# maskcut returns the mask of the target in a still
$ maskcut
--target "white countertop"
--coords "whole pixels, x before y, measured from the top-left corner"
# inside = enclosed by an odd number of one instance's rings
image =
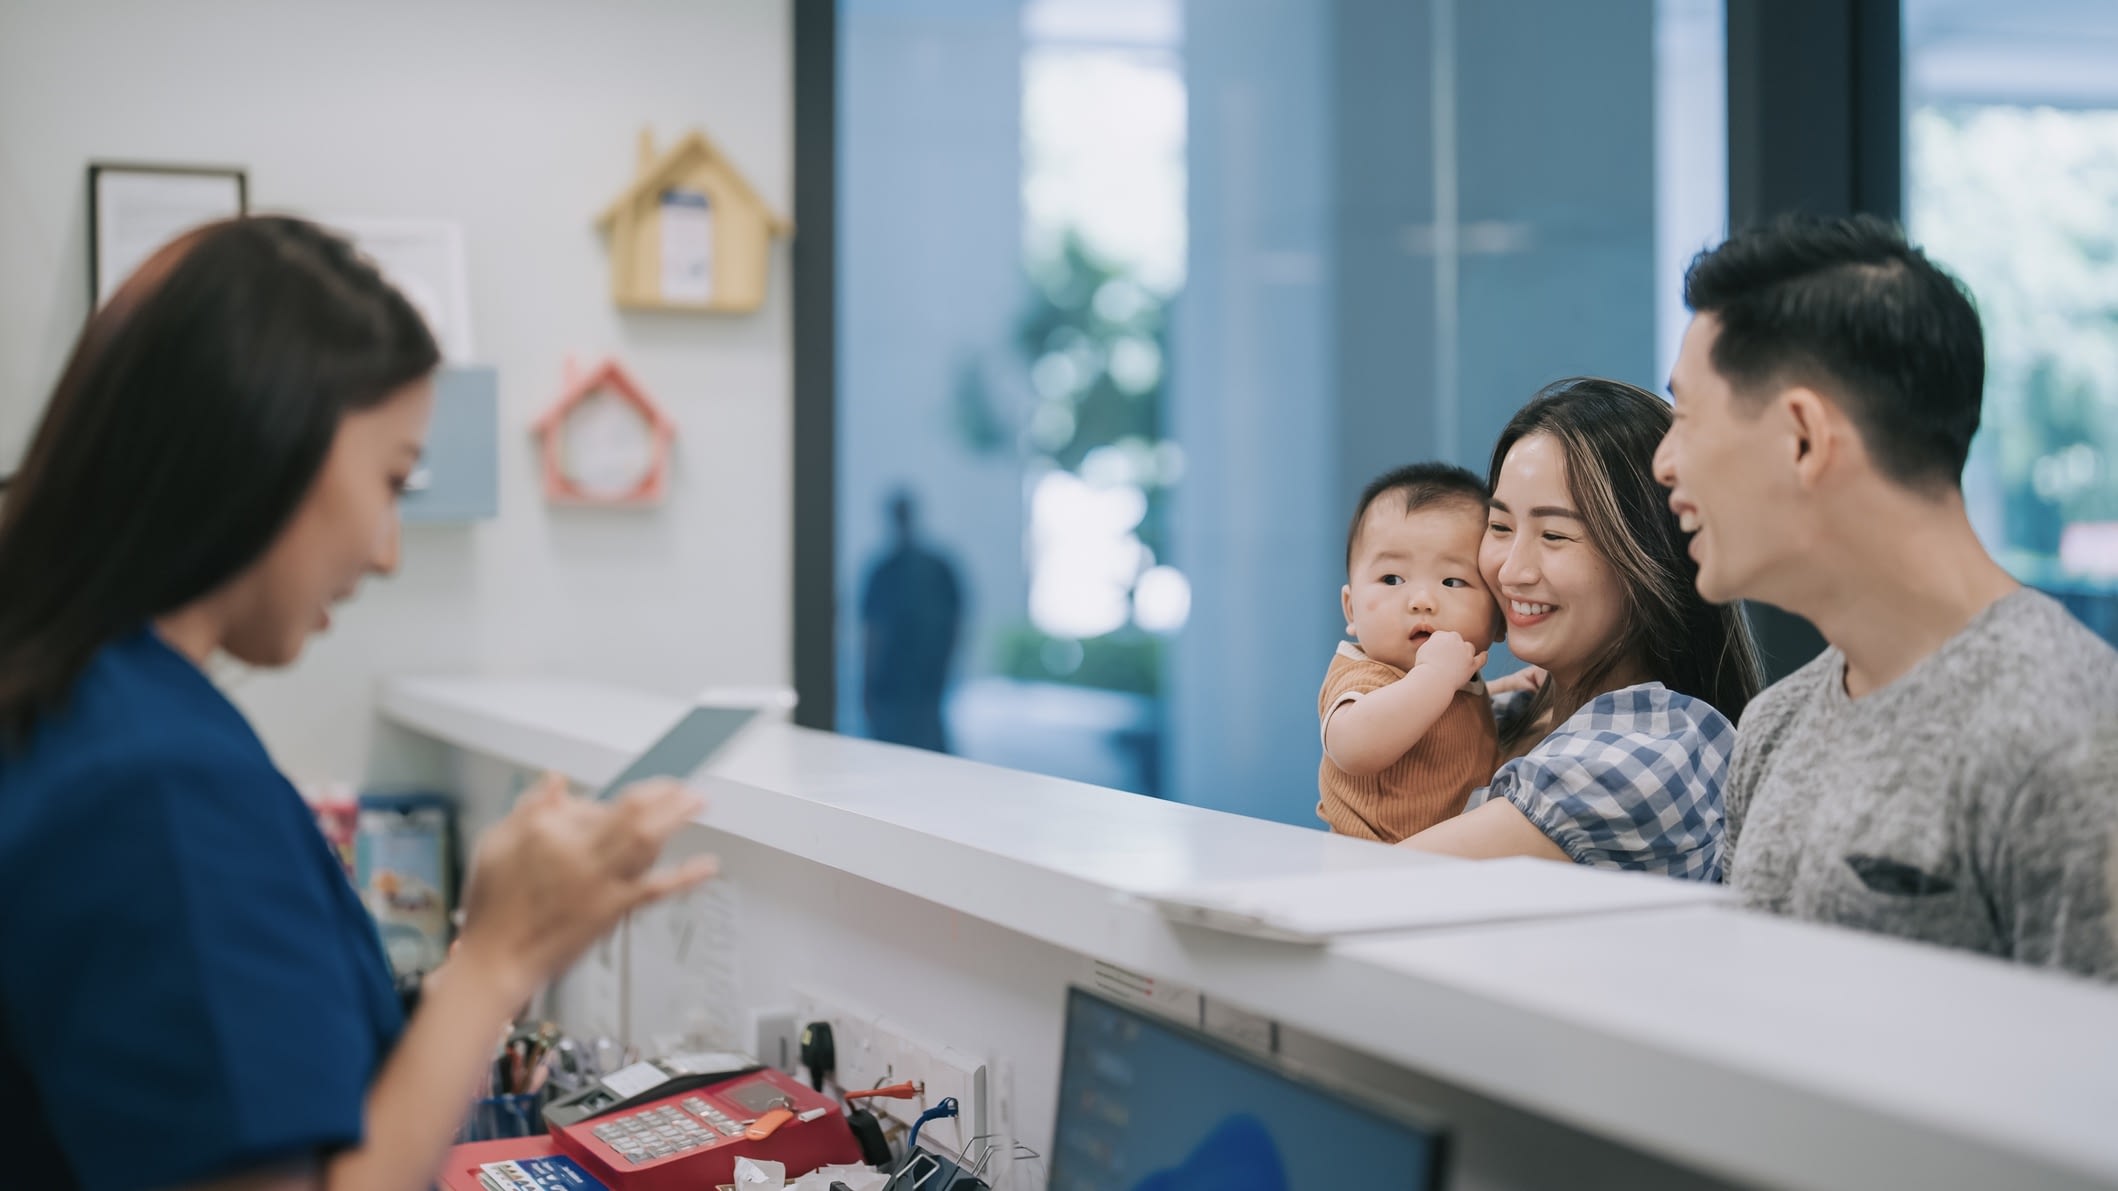
[[[1674,909],[1375,936],[1315,948],[1269,943],[1173,925],[1129,895],[1196,881],[1420,864],[1459,864],[1310,831],[773,723],[756,723],[708,770],[705,824],[877,882],[1072,950],[1199,988],[1289,1024],[1589,1130],[1735,1178],[1785,1186],[2118,1186],[2118,991],[1973,957],[1721,908]],[[683,701],[563,681],[422,678],[393,681],[381,696],[385,716],[447,742],[597,785],[683,714]]]

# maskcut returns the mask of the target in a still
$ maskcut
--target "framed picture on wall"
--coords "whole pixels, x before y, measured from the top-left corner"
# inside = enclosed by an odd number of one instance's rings
[[[126,163],[90,163],[88,176],[89,212],[89,263],[92,307],[99,307],[124,279],[158,249],[177,236],[201,224],[247,213],[247,174],[239,168]]]
[[[449,220],[342,217],[318,216],[320,224],[347,237],[417,309],[438,341],[448,362],[461,365],[475,361],[470,328],[469,289],[462,225]]]

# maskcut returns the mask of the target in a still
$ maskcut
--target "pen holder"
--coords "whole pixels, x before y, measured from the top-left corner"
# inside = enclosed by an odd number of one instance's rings
[[[540,1095],[536,1093],[518,1093],[486,1097],[474,1101],[457,1139],[460,1143],[532,1136],[544,1132],[541,1117]]]

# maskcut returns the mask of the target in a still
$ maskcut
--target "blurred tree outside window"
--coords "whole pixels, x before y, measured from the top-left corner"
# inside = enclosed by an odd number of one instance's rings
[[[1958,274],[1976,296],[1988,344],[1987,394],[1975,468],[1985,533],[2014,569],[2031,581],[2118,581],[2118,328],[2118,112],[1999,106],[1923,107],[1911,113],[1912,164],[1911,225],[1930,253]]]
[[[1029,380],[1030,404],[1020,436],[1028,523],[1024,540],[1029,587],[1026,616],[997,641],[997,671],[1008,677],[1160,696],[1163,638],[1182,629],[1191,605],[1187,578],[1169,564],[1170,495],[1183,476],[1184,452],[1166,433],[1169,309],[1184,281],[1185,93],[1181,60],[1173,52],[1142,47],[1033,42],[1023,60],[1024,272],[1027,298],[1014,341]]]
[[[1982,422],[1965,475],[1966,504],[1983,539],[2014,575],[2057,596],[2106,639],[2118,640],[2118,70],[2118,7],[2103,0],[1905,0],[1906,220],[1913,239],[1971,288],[1983,323],[1988,368]]]

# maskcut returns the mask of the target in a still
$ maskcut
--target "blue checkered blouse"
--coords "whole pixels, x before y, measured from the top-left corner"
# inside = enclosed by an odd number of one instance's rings
[[[1723,845],[1723,790],[1736,737],[1735,726],[1710,704],[1650,682],[1601,695],[1576,712],[1531,751],[1501,767],[1490,786],[1470,796],[1471,808],[1498,797],[1514,805],[1577,863],[1660,873],[1693,880],[1717,880],[1719,853]]]

